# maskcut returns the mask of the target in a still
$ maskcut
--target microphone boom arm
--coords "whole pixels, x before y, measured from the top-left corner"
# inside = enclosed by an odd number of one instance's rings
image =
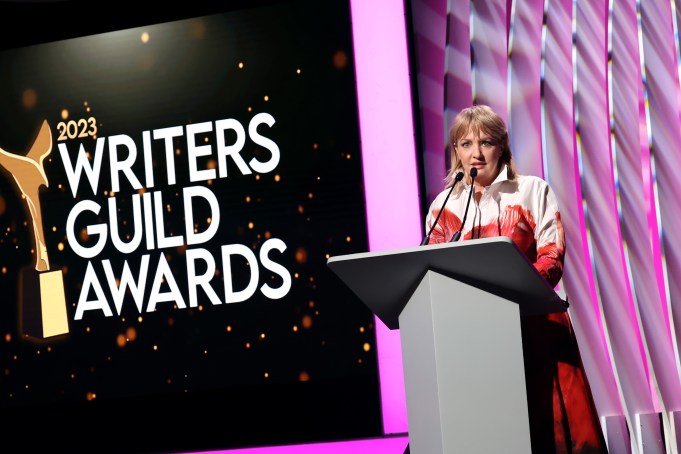
[[[471,178],[471,187],[468,198],[464,215],[461,226],[453,236],[450,242],[454,242],[458,241],[461,235],[466,221],[467,215],[473,192],[475,191],[474,180],[477,175],[477,168],[473,167],[469,171]]]
[[[420,245],[421,246],[427,245],[430,239],[430,237],[434,228],[437,224],[440,216],[444,210],[444,208],[454,188],[458,182],[462,180],[464,175],[463,172],[458,172],[455,177],[454,181],[436,218],[433,224],[429,230],[427,235],[425,236]]]

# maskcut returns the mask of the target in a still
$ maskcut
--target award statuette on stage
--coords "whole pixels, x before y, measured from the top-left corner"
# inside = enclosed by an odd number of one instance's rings
[[[48,185],[43,162],[52,150],[52,136],[48,121],[43,121],[38,135],[26,156],[9,153],[0,148],[0,167],[11,174],[28,206],[35,240],[36,263],[35,267],[21,270],[19,281],[20,327],[22,334],[37,338],[44,338],[69,333],[62,270],[50,271],[47,250],[43,228],[43,219],[39,196],[39,187]]]

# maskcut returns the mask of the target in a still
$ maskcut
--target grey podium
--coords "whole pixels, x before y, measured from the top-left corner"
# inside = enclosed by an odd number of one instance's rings
[[[487,453],[523,454],[531,452],[520,321],[520,317],[566,311],[565,304],[513,242],[508,237],[497,237],[379,252],[360,253],[331,257],[326,264],[388,328],[400,330],[409,430],[410,450],[411,454],[462,453],[468,454]]]

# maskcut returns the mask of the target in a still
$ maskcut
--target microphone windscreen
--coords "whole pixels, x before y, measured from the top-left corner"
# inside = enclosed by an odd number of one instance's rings
[[[470,170],[470,174],[472,177],[476,177],[477,175],[477,168],[473,167]]]

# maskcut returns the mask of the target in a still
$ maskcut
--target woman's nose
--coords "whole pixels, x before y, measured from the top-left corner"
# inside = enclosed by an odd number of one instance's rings
[[[474,146],[473,144],[473,152],[474,156],[482,156],[482,148],[479,144],[475,144]]]

